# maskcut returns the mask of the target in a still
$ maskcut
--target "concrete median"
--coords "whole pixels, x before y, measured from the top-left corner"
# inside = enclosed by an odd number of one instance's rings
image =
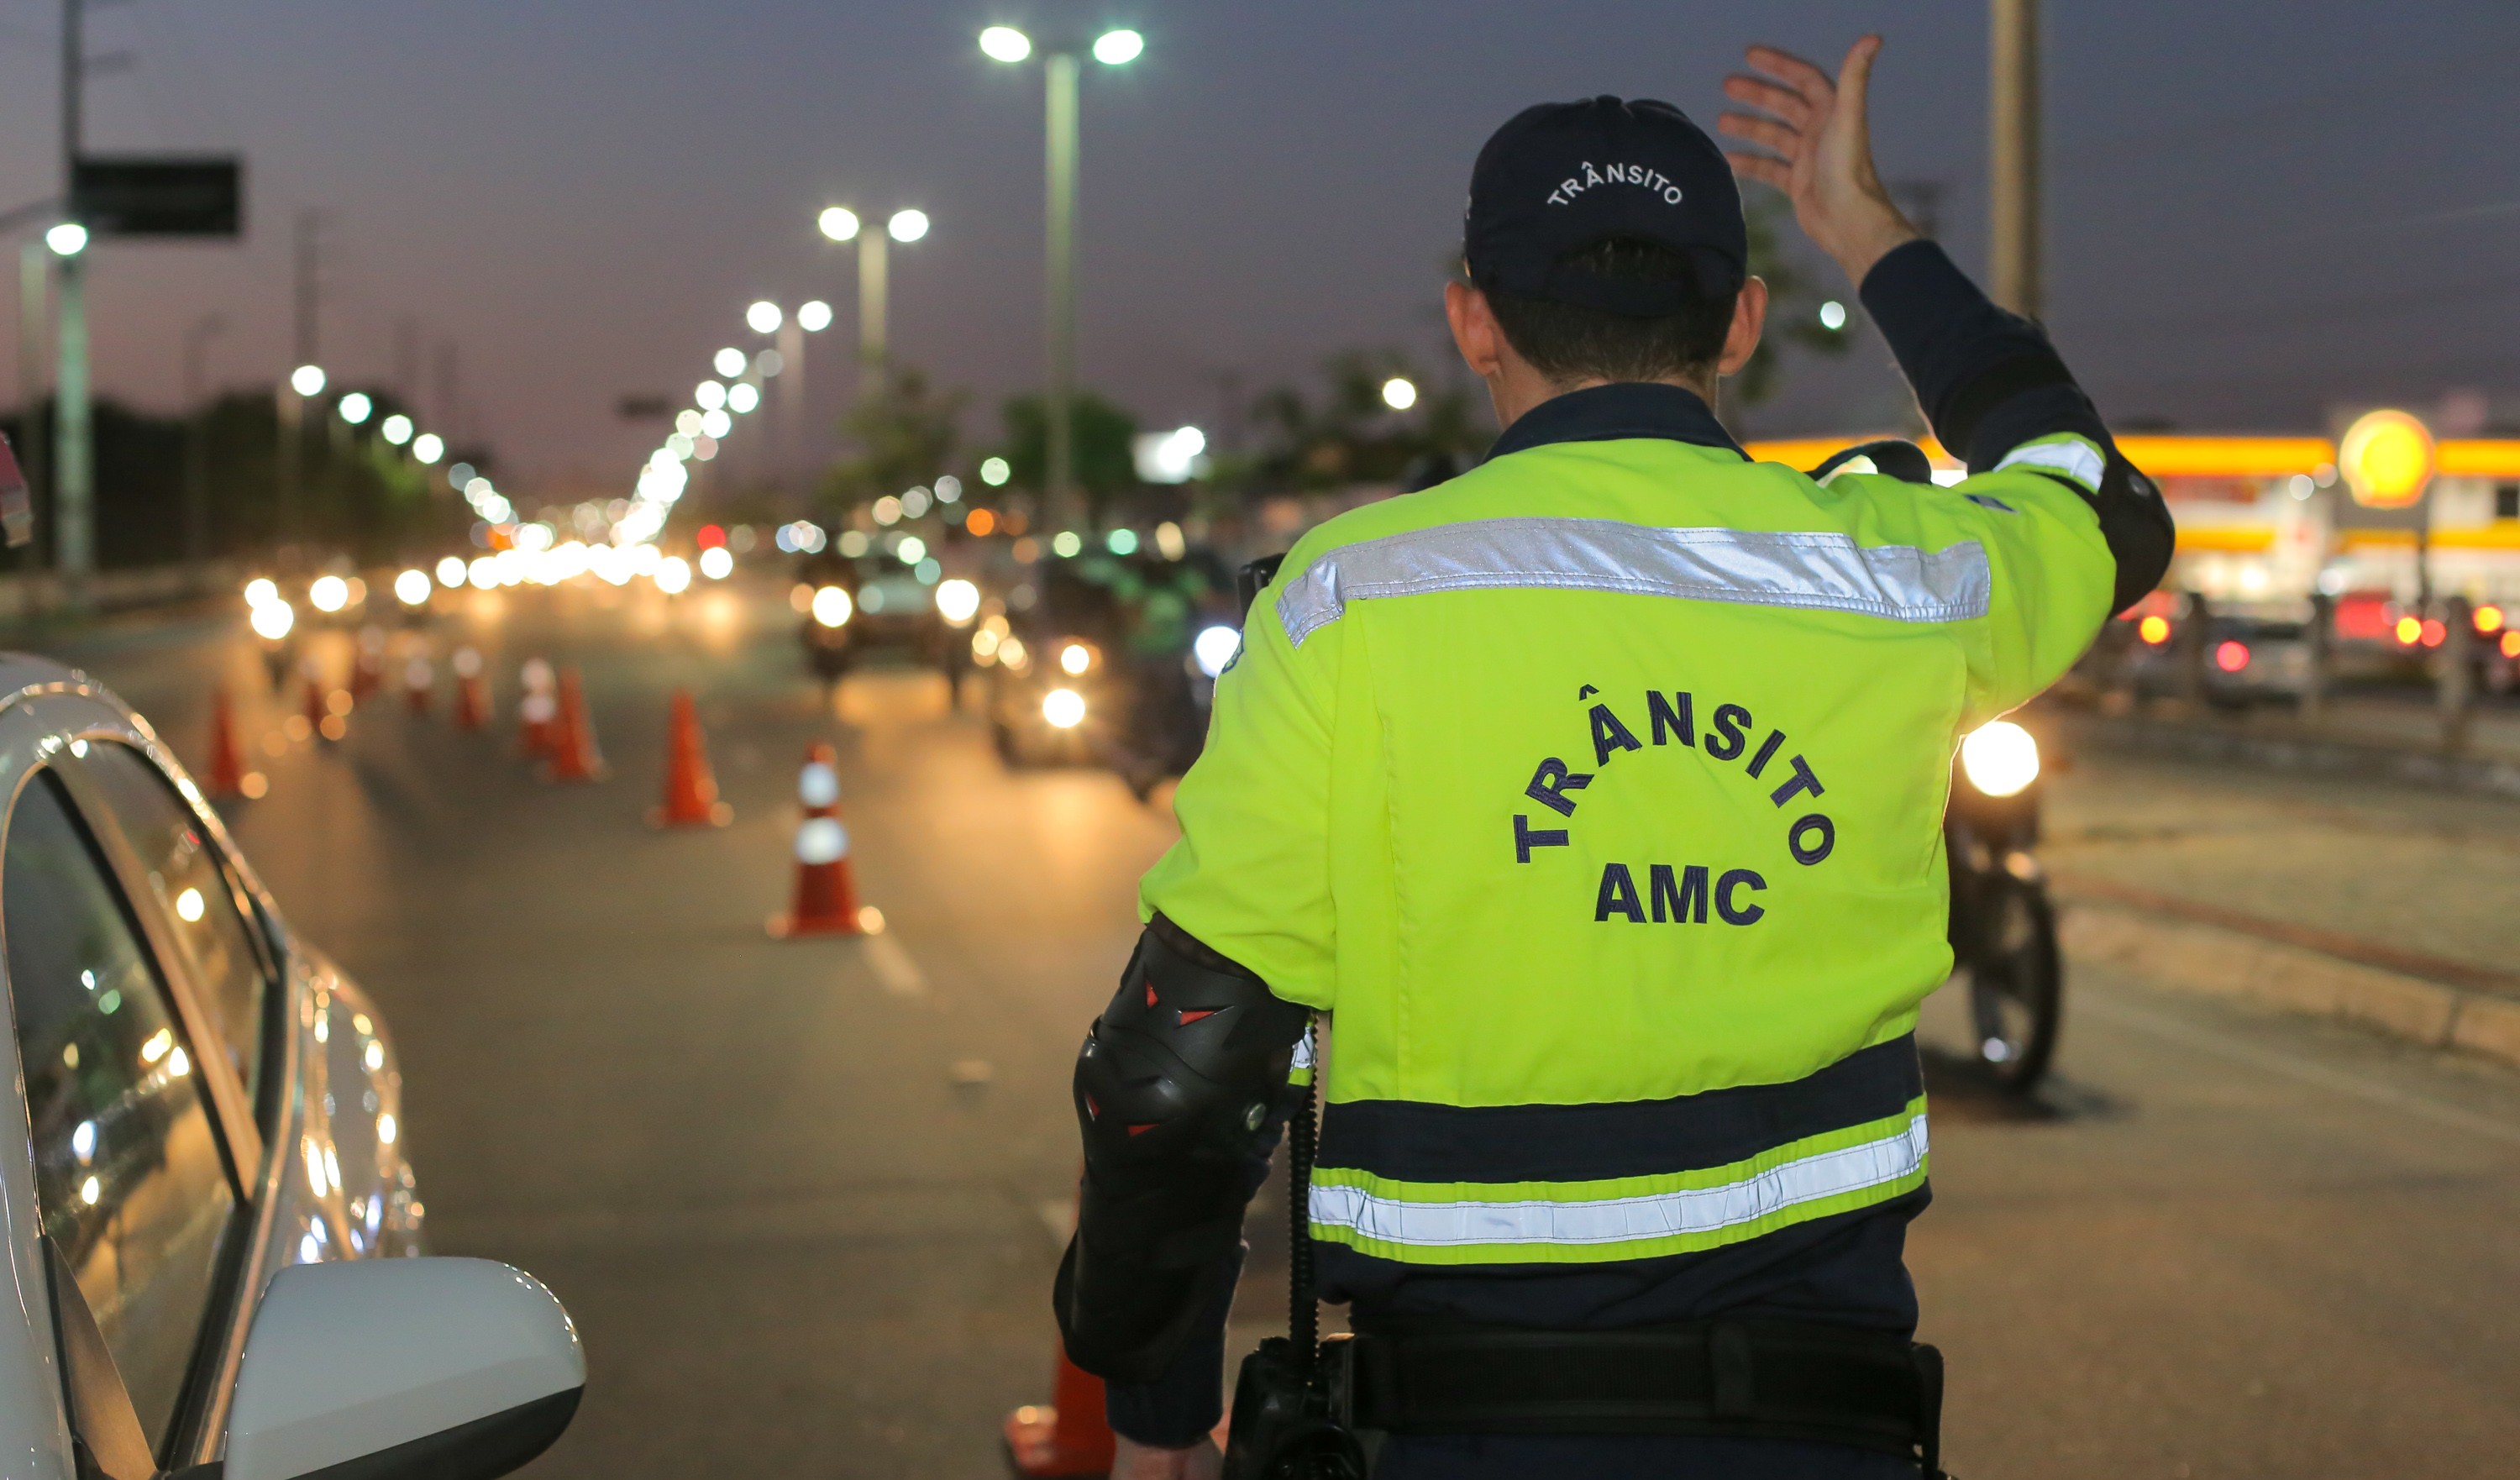
[[[2067,907],[2060,931],[2069,958],[2130,969],[2172,989],[2241,998],[2292,1011],[2336,1019],[2427,1047],[2473,1052],[2520,1067],[2520,992],[2505,987],[2506,974],[2216,909],[2182,905],[2099,880],[2058,880]]]

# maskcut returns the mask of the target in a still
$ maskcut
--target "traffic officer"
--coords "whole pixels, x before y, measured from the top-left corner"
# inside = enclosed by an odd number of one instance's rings
[[[1958,737],[2040,693],[2164,572],[2171,521],[2036,325],[1998,309],[1888,201],[1871,164],[1864,96],[1878,38],[1865,38],[1835,76],[1780,51],[1753,49],[1720,128],[1756,148],[1730,157],[1669,105],[1605,97],[1526,110],[1488,141],[1471,173],[1463,281],[1446,289],[1452,332],[1505,428],[1484,464],[1432,489],[1353,510],[1305,535],[1248,614],[1242,653],[1219,682],[1207,749],[1177,793],[1182,838],[1143,880],[1144,936],[1077,1063],[1087,1178],[1056,1302],[1071,1357],[1105,1377],[1122,1476],[1212,1474],[1223,1323],[1239,1260],[1238,1226],[1275,1130],[1271,1108],[1319,1013],[1327,1100],[1308,1211],[1324,1298],[1352,1303],[1355,1426],[1385,1433],[1377,1475],[1913,1476],[1927,1435],[1903,1234],[1928,1198],[1926,1115],[1913,1031],[1918,1004],[1950,971],[1941,819]],[[1845,269],[1964,479],[1947,488],[1848,466],[1823,480],[1746,457],[1709,408],[1759,342],[1767,292],[1751,275],[1734,171],[1784,191],[1805,233]]]

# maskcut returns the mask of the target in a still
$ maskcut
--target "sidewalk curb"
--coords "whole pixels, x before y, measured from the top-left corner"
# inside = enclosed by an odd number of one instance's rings
[[[2335,1018],[2427,1047],[2474,1052],[2520,1068],[2520,1001],[2424,979],[2219,926],[2068,895],[2060,931],[2065,952],[2075,959],[2130,969],[2176,990],[2245,999],[2302,1013]]]
[[[2491,754],[2448,752],[2437,748],[2400,747],[2304,731],[2266,733],[2204,723],[2081,714],[2067,722],[2075,740],[2094,749],[2228,764],[2246,764],[2286,771],[2346,776],[2359,780],[2383,779],[2426,787],[2520,796],[2520,765]]]

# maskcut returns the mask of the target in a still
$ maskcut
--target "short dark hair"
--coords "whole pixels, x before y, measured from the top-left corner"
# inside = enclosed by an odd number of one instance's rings
[[[1737,284],[1719,293],[1704,292],[1694,259],[1683,250],[1635,238],[1609,237],[1559,256],[1557,268],[1614,281],[1688,285],[1688,302],[1677,312],[1655,317],[1630,317],[1560,301],[1483,289],[1508,342],[1518,354],[1553,381],[1592,380],[1637,381],[1702,376],[1716,365],[1729,331],[1738,291]]]

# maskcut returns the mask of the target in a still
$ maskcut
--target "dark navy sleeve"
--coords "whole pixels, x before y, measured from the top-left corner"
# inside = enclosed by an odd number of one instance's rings
[[[2155,587],[2166,570],[2175,542],[2174,524],[2155,485],[2121,454],[2099,415],[2037,324],[2000,308],[1931,241],[1917,240],[1887,252],[1868,272],[1859,291],[1865,307],[1881,329],[1938,439],[1974,473],[1990,471],[2014,449],[2039,437],[2067,432],[2090,440],[2104,454],[2104,471],[2096,491],[2063,478],[2092,504],[2117,567],[2115,609],[2122,611]]]
[[[1222,1417],[1222,1376],[1226,1326],[1244,1252],[1238,1250],[1232,1255],[1236,1277],[1224,1280],[1216,1305],[1199,1319],[1188,1340],[1160,1378],[1147,1384],[1109,1381],[1105,1384],[1106,1420],[1114,1432],[1142,1445],[1160,1448],[1185,1448],[1212,1432]]]
[[[1213,1307],[1198,1318],[1188,1340],[1160,1377],[1148,1383],[1105,1381],[1106,1420],[1114,1432],[1139,1444],[1162,1448],[1183,1448],[1211,1433],[1223,1417],[1223,1373],[1226,1327],[1247,1245],[1241,1245],[1228,1256],[1233,1267]],[[1267,1179],[1271,1156],[1282,1134],[1288,1105],[1281,1103],[1264,1126],[1244,1166],[1244,1205]]]

